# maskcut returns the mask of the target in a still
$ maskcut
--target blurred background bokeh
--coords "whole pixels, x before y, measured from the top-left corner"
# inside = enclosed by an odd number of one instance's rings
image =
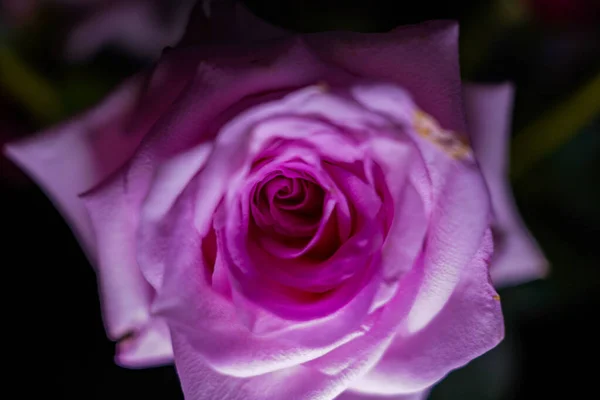
[[[513,81],[516,87],[511,154],[511,179],[520,212],[550,261],[551,273],[547,279],[500,290],[506,321],[506,340],[497,348],[447,377],[432,393],[432,400],[598,399],[600,339],[597,322],[600,317],[600,71],[600,0],[457,0],[453,1],[305,0],[245,0],[247,7],[273,24],[295,31],[351,30],[368,32],[385,31],[396,26],[439,18],[460,20],[461,28],[461,64],[464,80],[479,82]],[[16,391],[3,398],[36,398],[38,393],[53,399],[182,399],[173,367],[138,370],[124,370],[113,363],[114,344],[106,339],[101,320],[94,273],[65,222],[42,192],[4,157],[0,161],[2,278],[4,299],[3,316],[6,380]],[[165,46],[174,45],[183,30],[193,0],[0,0],[0,143],[34,133],[77,114],[96,103],[116,85],[141,68],[151,64]]]

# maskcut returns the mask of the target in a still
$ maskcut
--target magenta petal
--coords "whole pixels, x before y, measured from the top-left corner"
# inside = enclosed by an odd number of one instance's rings
[[[466,85],[465,90],[465,106],[471,139],[476,156],[485,179],[491,196],[494,215],[493,231],[496,243],[490,272],[495,285],[505,285],[516,284],[545,276],[548,269],[548,263],[536,242],[521,219],[513,198],[508,178],[508,170],[511,115],[512,111],[513,89],[510,84],[484,86],[480,85]]]
[[[170,266],[165,271],[160,289],[153,305],[153,311],[169,319],[170,327],[188,336],[187,340],[197,358],[219,372],[240,377],[254,376],[292,367],[318,357],[364,333],[359,321],[367,311],[376,281],[360,293],[343,309],[325,319],[310,321],[304,324],[293,324],[265,314],[249,324],[245,324],[239,308],[231,299],[216,291],[208,278],[210,274],[202,254],[203,248],[190,216],[193,212],[193,188],[183,195],[177,207],[172,211],[180,214],[171,216],[176,223],[165,227],[167,231],[164,237],[169,238],[165,243],[161,236],[149,237],[140,245],[147,249],[159,246],[165,246],[164,262]],[[260,310],[251,310],[252,304],[247,304],[249,310],[254,311],[250,318],[260,315]],[[279,325],[277,330],[269,329],[265,332],[265,326]],[[253,323],[261,332],[248,328]]]
[[[366,393],[391,395],[410,393],[427,388],[442,378],[453,369],[458,368],[497,345],[504,336],[502,315],[499,298],[490,282],[487,267],[492,250],[491,232],[487,233],[478,252],[462,274],[460,282],[444,308],[428,325],[418,332],[400,330],[378,364],[363,378],[353,383],[352,389]]]

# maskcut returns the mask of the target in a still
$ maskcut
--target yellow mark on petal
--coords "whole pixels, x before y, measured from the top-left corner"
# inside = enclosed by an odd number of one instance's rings
[[[493,299],[497,301],[500,301],[501,299],[501,297],[497,294],[493,296]]]
[[[416,110],[414,118],[414,127],[418,134],[424,137],[428,137],[431,135],[434,124],[430,116],[420,110]]]
[[[471,154],[471,150],[470,147],[459,140],[458,142],[454,143],[450,151],[450,154],[453,158],[458,159],[464,159],[468,158]]]
[[[432,142],[453,158],[460,160],[468,159],[472,157],[472,152],[467,137],[451,131],[445,130],[441,128],[435,119],[426,113],[420,110],[416,110],[414,114],[413,125],[415,130],[418,135]]]

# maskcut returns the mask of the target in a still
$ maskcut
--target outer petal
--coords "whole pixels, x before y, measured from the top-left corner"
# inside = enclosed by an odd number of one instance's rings
[[[125,84],[93,110],[73,120],[30,138],[9,144],[5,148],[6,155],[24,170],[43,188],[70,225],[90,259],[94,261],[95,249],[94,238],[83,203],[79,200],[78,195],[94,186],[124,163],[136,149],[143,136],[143,132],[129,133],[127,127],[144,84],[144,76],[138,76]]]
[[[490,282],[487,267],[492,250],[491,233],[487,233],[478,252],[461,276],[461,280],[454,293],[442,310],[431,323],[416,334],[400,330],[391,345],[376,366],[364,378],[352,383],[353,390],[368,393],[386,395],[405,394],[425,389],[444,377],[450,371],[463,365],[497,345],[503,337],[503,321],[499,298]]]
[[[300,366],[293,367],[249,378],[240,378],[220,374],[208,367],[200,356],[186,340],[188,335],[173,331],[172,335],[177,369],[186,399],[191,400],[278,400],[284,398],[288,398],[296,400],[331,400],[344,391],[350,382],[366,372],[373,364],[379,354],[372,354],[361,359],[335,376],[328,375],[308,367]]]
[[[313,51],[325,61],[357,76],[373,80],[379,79],[393,82],[402,86],[414,95],[418,106],[430,113],[446,128],[460,132],[464,132],[464,122],[462,117],[461,86],[458,58],[458,24],[448,21],[432,21],[426,23],[398,28],[388,33],[376,33],[370,34],[346,32],[319,33],[303,35]],[[284,36],[289,33],[260,20],[236,1],[232,0],[212,1],[210,17],[206,18],[202,5],[198,4],[192,13],[191,22],[182,44],[210,41],[240,42],[270,39]]]
[[[306,36],[313,49],[326,61],[358,76],[372,80],[378,79],[395,83],[401,86],[411,94],[419,107],[434,116],[444,128],[464,133],[464,123],[462,115],[461,87],[458,58],[458,27],[456,23],[444,21],[432,21],[426,23],[398,28],[388,33],[367,34],[343,32],[310,34]]]
[[[416,301],[405,322],[405,329],[414,332],[426,326],[444,306],[456,288],[463,270],[475,254],[489,224],[490,210],[485,183],[475,165],[472,155],[467,151],[457,157],[444,145],[433,139],[441,135],[451,143],[458,141],[457,134],[444,132],[441,128],[432,128],[425,133],[417,126],[406,129],[419,148],[427,169],[426,175],[413,178],[413,184],[420,194],[429,216],[428,236],[423,251],[424,256],[423,267],[425,276],[419,287]],[[366,107],[373,111],[384,115],[400,124],[406,124],[406,115],[399,116],[397,110],[407,108],[405,92],[392,85],[372,85],[353,88],[353,97]],[[421,114],[418,110],[410,109],[417,120]]]
[[[108,335],[111,339],[116,340],[126,337],[126,351],[120,348],[117,360],[120,364],[136,367],[164,361],[169,338],[164,333],[152,331],[158,324],[150,323],[149,306],[153,291],[142,275],[134,257],[129,257],[123,241],[114,253],[97,251],[106,246],[106,237],[99,236],[93,230],[89,215],[79,195],[97,185],[129,160],[156,119],[156,114],[165,109],[183,87],[170,83],[172,75],[185,76],[187,64],[175,58],[176,68],[165,69],[159,66],[151,73],[139,75],[125,84],[95,109],[70,122],[34,137],[7,146],[5,153],[40,184],[70,225],[91,262],[96,268],[102,297],[103,315]],[[114,239],[122,239],[126,232],[116,231],[108,236]],[[145,98],[140,102],[142,96],[146,97],[159,92],[150,100]],[[109,211],[116,214],[123,210],[117,208]]]
[[[151,302],[154,298],[149,282],[160,292],[165,248],[162,236],[165,231],[160,223],[183,189],[198,169],[202,168],[203,158],[211,152],[202,143],[212,138],[222,123],[239,111],[235,108],[244,103],[246,96],[314,83],[322,76],[323,67],[307,53],[300,42],[291,40],[279,43],[269,48],[240,47],[221,49],[202,47],[191,49],[177,49],[167,53],[147,81],[139,108],[130,127],[133,132],[148,132],[138,151],[119,172],[84,196],[98,245],[98,258],[101,284],[111,296],[106,298],[106,315],[109,335],[114,338],[144,331],[144,326],[152,321]],[[147,236],[157,238],[160,245],[145,246]],[[203,215],[208,218],[213,214],[208,204],[204,204],[208,209]],[[225,185],[226,181],[219,175],[216,183]],[[147,224],[139,230],[139,217]],[[139,238],[137,232],[143,233]]]
[[[141,329],[135,332],[135,336],[121,340],[117,345],[116,362],[122,366],[134,368],[141,367],[145,367],[172,363],[173,355],[173,351],[171,343],[169,330],[164,320],[155,317],[146,325]]]
[[[528,231],[520,217],[512,195],[508,177],[508,150],[510,139],[510,126],[512,107],[513,89],[510,84],[484,86],[468,84],[465,88],[465,106],[470,135],[475,153],[484,176],[492,199],[492,204],[495,218],[493,228],[496,245],[491,267],[491,275],[496,285],[510,285],[542,277],[547,273],[548,263],[536,242]]]

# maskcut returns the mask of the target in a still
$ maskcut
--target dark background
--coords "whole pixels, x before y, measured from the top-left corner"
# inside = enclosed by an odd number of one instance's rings
[[[424,0],[414,2],[296,0],[288,1],[246,0],[246,4],[260,16],[277,25],[300,31],[347,29],[362,31],[385,31],[399,25],[437,18],[457,18],[461,24],[461,62],[465,79],[483,82],[513,81],[517,87],[512,158],[512,183],[521,213],[552,264],[549,278],[500,291],[506,322],[506,338],[500,346],[451,375],[434,389],[431,399],[518,400],[545,398],[574,399],[597,398],[600,338],[598,330],[600,283],[600,65],[600,24],[597,0],[504,0],[435,2]],[[106,339],[101,319],[94,273],[62,218],[42,192],[3,158],[0,184],[3,315],[5,381],[14,391],[7,398],[110,399],[182,399],[174,368],[168,367],[144,370],[124,370],[113,363],[114,345]],[[12,24],[9,15],[2,13],[2,49],[9,49],[32,74],[53,83],[60,103],[59,111],[33,105],[6,85],[6,73],[0,80],[0,128],[13,137],[25,136],[90,106],[123,79],[151,61],[112,47],[105,48],[86,61],[68,63],[58,50],[73,16],[70,10],[44,6],[33,22]]]

